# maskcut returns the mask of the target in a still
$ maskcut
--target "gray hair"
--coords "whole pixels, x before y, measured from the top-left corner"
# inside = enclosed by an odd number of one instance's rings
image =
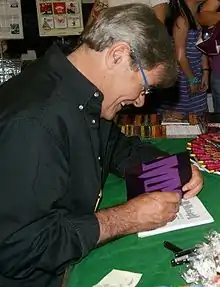
[[[116,43],[120,41],[128,43],[131,48],[131,66],[137,68],[137,64],[134,57],[132,55],[133,50],[140,61],[143,68],[147,70],[150,70],[160,64],[162,64],[164,68],[159,80],[162,87],[169,87],[175,82],[177,74],[176,67],[176,61],[171,40],[164,25],[158,20],[153,10],[145,4],[128,4],[112,7],[104,10],[94,22],[87,26],[81,36],[80,41],[85,44],[90,48],[100,52]]]

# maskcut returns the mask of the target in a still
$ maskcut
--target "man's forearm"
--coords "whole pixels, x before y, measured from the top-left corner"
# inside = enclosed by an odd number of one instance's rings
[[[96,213],[100,228],[100,235],[99,239],[98,244],[112,239],[116,237],[120,237],[120,236],[129,234],[137,232],[137,227],[131,215],[131,211],[127,208],[126,204],[125,204],[107,209],[100,210],[100,211]]]
[[[168,192],[154,192],[150,193],[145,193],[138,196],[132,199],[121,205],[107,209],[101,210],[95,214],[99,224],[99,238],[97,244],[99,244],[117,237],[125,235],[154,229],[163,226],[174,219],[179,209],[180,201],[180,197],[178,193]]]

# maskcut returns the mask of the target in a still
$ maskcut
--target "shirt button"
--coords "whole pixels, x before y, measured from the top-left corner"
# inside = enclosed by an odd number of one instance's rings
[[[83,105],[79,105],[79,110],[83,110],[84,106],[83,108]]]
[[[94,95],[94,97],[99,97],[99,93],[97,92],[95,92]]]
[[[100,155],[98,158],[99,162],[101,159]]]
[[[97,122],[93,119],[92,122],[94,124]]]

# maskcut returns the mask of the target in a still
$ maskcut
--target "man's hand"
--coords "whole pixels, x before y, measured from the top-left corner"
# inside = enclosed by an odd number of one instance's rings
[[[137,197],[130,200],[126,203],[118,206],[103,210],[98,211],[96,214],[100,227],[100,235],[98,243],[111,239],[115,237],[147,230],[151,230],[160,227],[164,225],[168,222],[174,220],[179,209],[180,202],[181,200],[180,195],[176,192],[153,192],[148,194],[143,194]]]
[[[198,194],[201,190],[203,186],[203,178],[201,173],[197,167],[193,165],[192,166],[192,176],[189,182],[183,186],[184,198],[187,199],[192,197]]]
[[[174,220],[179,209],[180,204],[181,200],[180,195],[176,192],[153,192],[151,193],[143,194],[127,202],[127,206],[130,211],[130,218],[136,222],[135,224],[136,232],[154,229],[165,225],[170,221]]]

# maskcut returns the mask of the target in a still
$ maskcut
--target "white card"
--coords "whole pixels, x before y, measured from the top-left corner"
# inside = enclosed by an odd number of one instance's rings
[[[142,276],[143,275],[139,273],[127,272],[129,271],[124,271],[113,269],[110,273],[105,276],[99,283],[93,286],[94,287],[135,287],[138,283],[140,280]]]

